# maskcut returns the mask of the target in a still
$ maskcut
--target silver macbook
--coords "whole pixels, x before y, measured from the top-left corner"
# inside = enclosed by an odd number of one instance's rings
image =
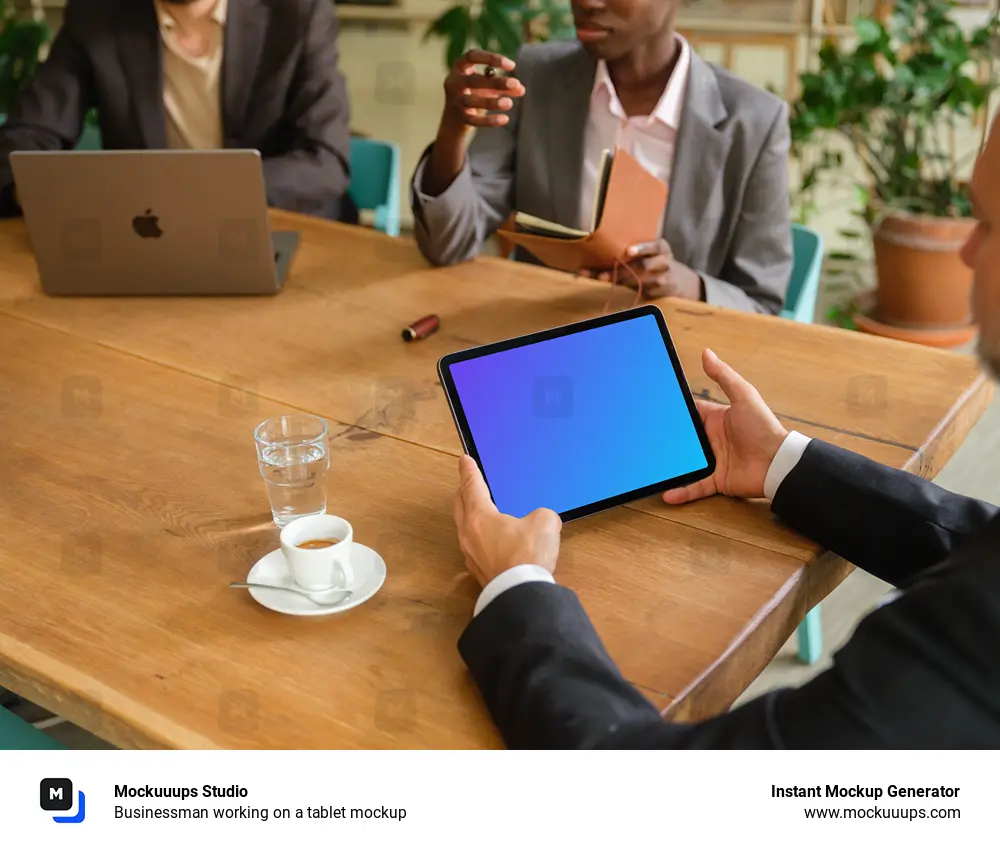
[[[45,293],[57,295],[207,295],[275,293],[282,287],[299,241],[299,233],[270,230],[260,154],[251,150],[212,151],[109,151],[13,152],[10,157],[18,199],[23,210]]]

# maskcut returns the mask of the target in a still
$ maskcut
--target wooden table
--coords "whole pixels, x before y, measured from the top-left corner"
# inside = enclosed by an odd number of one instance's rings
[[[501,744],[454,648],[477,594],[456,546],[450,515],[459,443],[436,377],[435,362],[445,352],[592,316],[603,309],[605,287],[497,259],[430,271],[410,241],[277,213],[276,225],[301,228],[304,242],[285,291],[275,297],[152,299],[60,299],[41,296],[25,230],[19,221],[0,224],[0,442],[4,447],[0,513],[0,683],[119,745],[137,747],[475,747]],[[725,710],[771,659],[807,611],[841,581],[851,568],[776,522],[765,505],[718,498],[675,510],[653,498],[567,526],[558,577],[577,591],[620,668],[653,702],[676,718],[697,719]],[[992,390],[971,358],[839,331],[667,300],[661,304],[695,391],[709,398],[717,393],[701,373],[698,353],[708,344],[752,380],[788,426],[930,477],[939,470],[983,411]],[[372,602],[341,616],[308,620],[278,616],[226,587],[278,542],[256,465],[251,431],[261,419],[290,410],[314,411],[332,422],[330,509],[354,522],[357,538],[385,555],[389,579]],[[402,342],[400,329],[428,311],[442,316],[442,331],[417,345]]]

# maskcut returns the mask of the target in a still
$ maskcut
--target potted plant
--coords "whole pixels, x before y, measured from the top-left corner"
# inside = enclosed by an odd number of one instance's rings
[[[445,60],[448,68],[467,50],[477,46],[513,58],[525,42],[569,39],[575,36],[571,10],[566,0],[465,0],[449,8],[429,25],[424,38],[439,37],[446,41]]]
[[[855,24],[856,45],[845,49],[828,40],[820,50],[818,70],[800,74],[800,96],[790,109],[793,149],[812,163],[803,170],[803,186],[814,191],[822,173],[843,169],[844,155],[832,143],[837,136],[845,140],[863,168],[866,180],[860,188],[867,202],[861,216],[870,228],[877,274],[876,323],[890,329],[913,329],[920,341],[933,342],[928,334],[972,333],[970,314],[971,272],[962,265],[958,252],[974,226],[966,183],[972,158],[957,155],[956,136],[963,127],[971,131],[975,118],[984,116],[996,79],[991,53],[998,23],[995,14],[986,24],[967,32],[953,19],[951,0],[898,0],[885,21],[863,16]]]
[[[29,4],[19,4],[28,8],[23,9],[11,0],[0,0],[0,123],[7,114],[13,102],[24,86],[34,75],[42,49],[49,41],[51,32],[41,13],[41,7],[37,0]]]

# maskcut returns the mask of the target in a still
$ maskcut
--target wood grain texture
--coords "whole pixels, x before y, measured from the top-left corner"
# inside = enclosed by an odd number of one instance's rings
[[[350,517],[359,539],[383,554],[390,568],[387,584],[372,602],[345,615],[316,621],[275,616],[226,586],[277,544],[253,450],[251,431],[257,420],[286,408],[247,396],[238,407],[215,384],[20,321],[0,317],[0,338],[21,356],[0,362],[0,433],[9,450],[2,488],[0,527],[5,539],[0,577],[0,680],[119,745],[257,747],[490,746],[498,742],[454,649],[478,593],[461,562],[450,520],[451,498],[458,478],[452,456],[360,431],[345,431],[333,441],[329,510]],[[567,528],[559,578],[578,593],[625,675],[650,694],[669,698],[710,665],[799,568],[794,558],[621,508]]]
[[[45,298],[41,293],[22,223],[0,222],[0,394],[0,430],[9,448],[0,501],[0,682],[121,746],[216,747],[468,747],[500,744],[454,649],[476,595],[455,545],[449,512],[459,443],[436,376],[436,359],[450,351],[601,314],[606,287],[556,272],[491,259],[429,270],[410,241],[277,213],[274,224],[303,231],[303,244],[285,291],[273,297],[154,299]],[[698,719],[725,709],[770,660],[803,616],[851,570],[776,521],[765,505],[718,498],[676,509],[653,498],[567,526],[558,577],[577,591],[621,670],[656,704],[682,719]],[[941,468],[985,408],[991,390],[972,359],[869,337],[666,299],[660,302],[695,393],[713,399],[719,393],[700,372],[700,350],[709,345],[755,383],[788,426],[929,477]],[[374,601],[341,617],[308,622],[272,614],[224,586],[277,544],[253,451],[251,428],[263,418],[293,408],[325,415],[334,435],[329,509],[352,519],[358,538],[386,556],[390,578]],[[400,340],[400,329],[430,311],[442,316],[441,332],[412,346]]]
[[[599,315],[607,299],[606,285],[490,257],[444,269],[428,269],[412,242],[342,225],[275,213],[275,225],[303,230],[303,245],[284,291],[275,296],[236,298],[57,299],[41,297],[22,223],[0,224],[0,249],[9,260],[0,276],[0,310],[196,374],[305,407],[323,406],[336,419],[420,444],[457,452],[459,444],[437,381],[436,360],[452,351]],[[753,382],[775,411],[797,427],[817,426],[915,452],[940,430],[946,414],[972,392],[988,399],[989,386],[973,358],[826,327],[813,326],[664,298],[660,303],[694,391],[714,398],[719,392],[701,373],[700,352],[709,346]],[[406,344],[400,337],[401,329],[429,311],[441,315],[441,332],[417,344]],[[629,306],[632,294],[623,290],[614,306]]]

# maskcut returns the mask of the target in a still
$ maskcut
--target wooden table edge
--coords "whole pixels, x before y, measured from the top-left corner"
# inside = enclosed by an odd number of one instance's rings
[[[956,401],[943,419],[911,457],[903,469],[930,480],[938,474],[986,411],[994,397],[994,382],[982,372]]]
[[[108,743],[123,749],[220,749],[215,742],[169,719],[122,694],[107,687],[94,678],[55,658],[11,637],[0,634],[0,682],[23,698],[43,707],[60,717],[92,733]]]
[[[766,649],[775,645],[780,648],[801,622],[807,612],[839,585],[854,570],[854,566],[830,552],[824,552],[811,563],[803,566],[786,582],[770,605],[760,611],[744,628],[719,658],[705,670],[660,713],[663,717],[674,722],[696,722],[726,712],[775,656]],[[762,653],[763,664],[747,663],[746,653]]]

